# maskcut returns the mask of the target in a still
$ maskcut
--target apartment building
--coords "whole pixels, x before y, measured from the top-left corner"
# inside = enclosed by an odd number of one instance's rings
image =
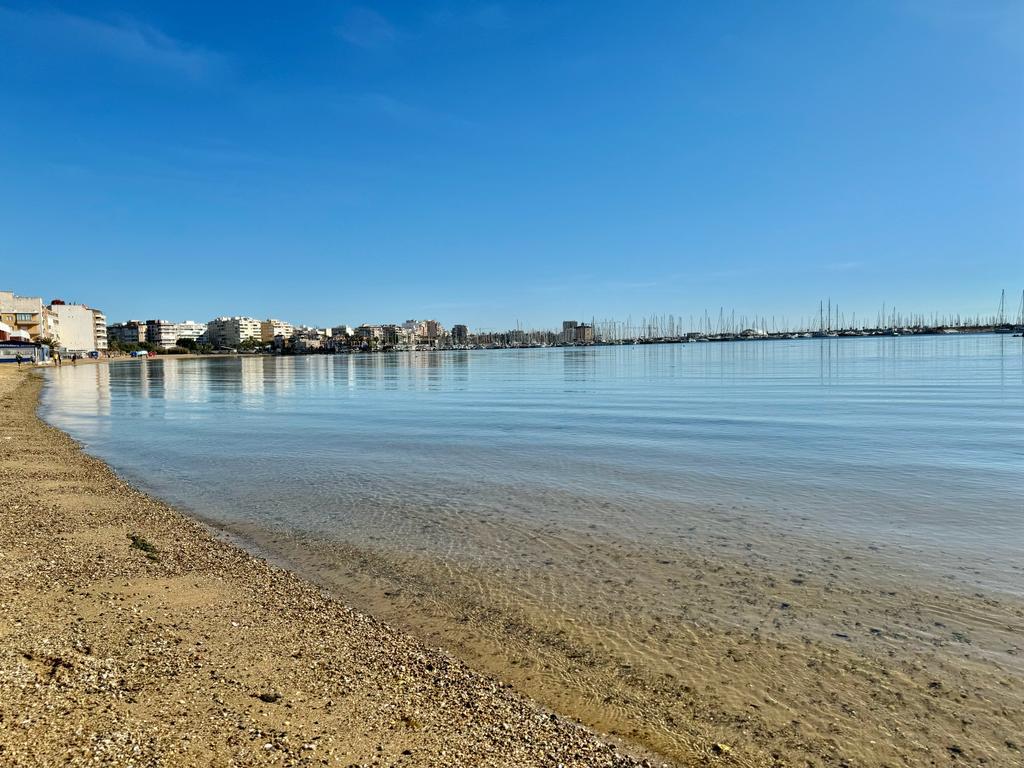
[[[436,341],[444,336],[446,329],[438,320],[426,320],[425,322],[427,338],[432,341]]]
[[[384,334],[383,326],[370,324],[362,324],[355,329],[355,336],[367,341],[380,340],[383,338]]]
[[[56,325],[56,320],[50,321],[47,317],[47,312],[41,297],[29,297],[16,295],[11,291],[0,291],[0,321],[14,329],[26,332],[33,341],[48,336],[51,327]]]
[[[579,324],[577,321],[563,321],[562,326],[562,341],[568,343],[572,342],[576,340],[576,329]]]
[[[96,309],[92,309],[96,351],[103,352],[108,349],[107,319],[104,313]]]
[[[206,334],[208,324],[187,320],[177,324],[177,339],[188,339],[197,341]]]
[[[443,337],[445,333],[445,328],[438,320],[408,320],[403,323],[401,327],[406,330],[414,343],[426,344],[435,342]]]
[[[218,348],[223,347],[234,348],[250,338],[262,342],[261,322],[251,317],[235,316],[237,317],[219,317],[212,320],[207,324],[207,338],[210,344]]]
[[[59,299],[54,299],[46,309],[55,322],[50,321],[54,337],[58,342],[62,352],[68,354],[85,354],[106,350],[108,345],[105,315],[100,311],[83,304],[69,304]]]
[[[292,324],[279,320],[268,318],[260,323],[260,338],[263,343],[268,343],[272,342],[275,336],[281,336],[285,338],[289,338],[294,334],[296,329]]]
[[[382,341],[385,346],[394,346],[408,344],[414,344],[416,340],[415,332],[398,324],[389,324],[382,326]]]
[[[158,319],[150,319],[145,322],[146,334],[146,341],[151,344],[159,348],[170,348],[177,345],[178,335],[178,324],[170,321]]]
[[[117,342],[123,344],[140,344],[147,341],[147,327],[145,322],[134,320],[130,320],[122,323],[117,323],[107,326],[107,334],[108,342]]]
[[[146,320],[146,340],[159,347],[166,348],[177,346],[179,340],[184,339],[197,340],[207,331],[207,325],[189,320],[180,323],[161,320]]]

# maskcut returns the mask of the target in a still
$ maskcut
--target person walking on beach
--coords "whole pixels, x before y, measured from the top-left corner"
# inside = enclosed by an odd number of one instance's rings
[[[61,354],[58,350],[54,354],[54,360],[56,367],[61,367],[62,363],[62,359]]]
[[[19,368],[21,367],[23,360],[23,356],[19,353],[17,354],[16,355],[16,361]]]
[[[78,357],[77,353],[73,353],[71,360],[73,365],[76,365]]]

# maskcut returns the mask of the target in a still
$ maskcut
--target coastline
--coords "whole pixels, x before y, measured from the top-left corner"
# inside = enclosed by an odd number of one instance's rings
[[[511,516],[463,529],[499,567],[429,555],[403,536],[384,546],[329,527],[318,532],[241,509],[236,521],[202,514],[232,489],[209,472],[200,488],[218,489],[204,502],[192,504],[171,485],[149,485],[147,477],[116,461],[109,459],[154,496],[174,500],[208,537],[235,542],[313,589],[340,596],[346,605],[386,623],[389,631],[419,638],[418,646],[442,647],[490,680],[500,679],[540,704],[636,749],[678,765],[853,766],[1015,764],[1022,752],[1017,734],[1024,732],[1024,677],[1019,644],[1024,605],[1016,588],[1009,593],[973,578],[974,564],[953,549],[940,553],[942,569],[924,573],[902,545],[881,537],[856,544],[822,531],[770,530],[765,520],[737,509],[686,508],[691,527],[680,537],[649,542],[576,529],[570,538]],[[427,752],[423,764],[518,765],[524,761],[469,753],[464,759]],[[76,503],[89,488],[65,477],[45,488],[62,504]],[[577,508],[595,522],[600,500],[563,499],[558,508]],[[409,523],[436,521],[435,510],[418,511],[411,500],[401,511]],[[521,490],[519,501],[527,509],[547,507],[553,500]],[[172,474],[186,481],[201,470],[186,462]],[[412,755],[390,760],[385,753],[382,764],[412,764]],[[283,512],[292,507],[286,496],[274,503]],[[0,471],[0,512],[7,489]],[[36,400],[25,400],[22,410],[31,416]],[[4,541],[0,537],[0,580],[2,584]],[[51,419],[49,392],[41,413]],[[76,447],[66,435],[42,425]]]
[[[11,367],[0,368],[0,411],[3,415],[0,491],[0,758],[5,765],[444,765],[631,766],[650,764],[590,731],[553,714],[503,684],[475,672],[456,659],[343,604],[305,580],[216,537],[207,527],[128,485],[100,460],[87,456],[69,436],[41,421],[36,414],[42,376]]]

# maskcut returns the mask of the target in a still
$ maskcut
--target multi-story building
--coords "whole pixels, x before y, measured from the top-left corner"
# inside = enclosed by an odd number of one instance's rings
[[[332,328],[320,328],[312,326],[301,325],[295,327],[291,335],[294,336],[302,335],[311,336],[315,335],[324,339],[330,338],[332,334]]]
[[[579,324],[577,321],[563,321],[562,326],[562,341],[566,343],[570,343],[576,340],[576,329]]]
[[[107,323],[105,314],[99,310],[92,309],[93,317],[94,331],[96,350],[100,352],[105,352],[108,348]]]
[[[382,341],[385,346],[395,346],[414,343],[416,339],[414,331],[405,327],[394,324],[382,325]]]
[[[208,323],[206,334],[210,344],[218,348],[224,347],[233,348],[238,346],[248,339],[262,341],[262,333],[260,321],[250,317],[238,316],[234,317],[218,317]]]
[[[425,322],[427,339],[433,342],[443,337],[445,333],[445,328],[438,320],[427,320]]]
[[[452,344],[460,346],[466,345],[468,342],[469,333],[467,325],[457,324],[452,326],[451,335]]]
[[[167,348],[176,347],[178,338],[178,324],[170,321],[158,319],[150,319],[145,322],[146,332],[146,341],[151,344],[159,348]]]
[[[69,354],[85,354],[98,351],[105,351],[107,347],[106,318],[102,312],[81,304],[68,304],[59,299],[54,299],[45,310],[56,320],[50,324],[55,332],[56,339],[62,352]]]
[[[383,326],[379,325],[366,324],[362,324],[355,329],[355,336],[366,341],[379,341],[383,339],[384,333]]]
[[[295,333],[295,328],[292,324],[282,321],[268,318],[260,323],[261,331],[260,338],[262,342],[267,343],[272,342],[275,336],[281,336],[285,338],[289,338]]]
[[[326,344],[327,338],[316,329],[300,329],[292,338],[292,350],[298,354],[306,354],[324,349]]]
[[[131,320],[121,323],[117,323],[107,326],[107,334],[108,342],[117,342],[121,344],[140,344],[147,341],[147,330],[146,323],[138,320]]]
[[[575,326],[575,341],[578,343],[592,343],[594,340],[594,330],[592,325],[583,323]]]
[[[12,291],[0,291],[0,321],[14,329],[25,331],[33,341],[48,336],[52,325],[56,324],[56,318],[49,320],[41,297],[16,296]]]
[[[207,332],[207,324],[189,320],[187,320],[177,324],[177,339],[199,340]]]
[[[353,337],[354,333],[353,329],[347,325],[339,325],[331,328],[331,337],[335,339],[341,338],[344,339],[349,339]]]
[[[404,322],[401,327],[411,333],[416,338],[426,338],[427,332],[427,321],[421,320],[413,320],[411,319]]]
[[[438,320],[408,320],[403,323],[401,327],[409,332],[416,342],[421,343],[426,343],[434,341],[443,337],[445,333],[445,328]]]

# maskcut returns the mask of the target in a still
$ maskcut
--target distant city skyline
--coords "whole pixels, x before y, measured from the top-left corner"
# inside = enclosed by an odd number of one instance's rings
[[[470,331],[498,332],[516,329],[558,331],[570,324],[595,322],[597,326],[631,328],[642,335],[645,327],[657,326],[664,330],[670,327],[677,332],[714,332],[752,328],[767,330],[812,330],[821,327],[883,327],[889,324],[912,324],[917,319],[938,324],[961,322],[966,324],[975,319],[982,323],[993,321],[1016,323],[1024,319],[1024,289],[1016,293],[1003,290],[990,307],[973,312],[956,309],[923,311],[885,301],[873,311],[850,310],[830,299],[821,300],[809,311],[796,316],[766,312],[748,312],[730,307],[707,308],[688,312],[656,312],[618,317],[597,313],[575,315],[565,314],[561,320],[528,325],[520,320],[489,326],[460,323],[458,319],[442,319],[441,324],[448,327],[455,325],[469,326]],[[251,319],[265,324],[280,324],[284,327],[328,328],[342,326],[409,324],[414,321],[427,322],[438,319],[419,315],[409,317],[337,319],[320,322],[296,320],[276,314],[232,313],[216,313],[201,318],[182,317],[180,312],[157,314],[144,312],[132,317],[110,317],[110,324],[160,322],[201,325],[214,320],[229,319]],[[88,305],[103,311],[95,302],[79,302],[72,300],[67,303]],[[31,295],[23,291],[13,291],[17,295]],[[42,304],[51,301],[41,294]],[[64,302],[63,297],[53,297],[59,302]]]
[[[727,312],[799,322],[829,298],[848,316],[875,317],[884,302],[906,313],[992,315],[1005,288],[1009,312],[1016,312],[1024,276],[1024,4],[1014,2],[692,3],[653,0],[642,7],[576,2],[311,2],[292,7],[256,2],[244,9],[165,1],[0,2],[0,289],[98,306],[111,322],[157,318],[200,321],[233,314],[312,325],[400,322],[415,317],[485,329],[560,327],[561,321]]]

